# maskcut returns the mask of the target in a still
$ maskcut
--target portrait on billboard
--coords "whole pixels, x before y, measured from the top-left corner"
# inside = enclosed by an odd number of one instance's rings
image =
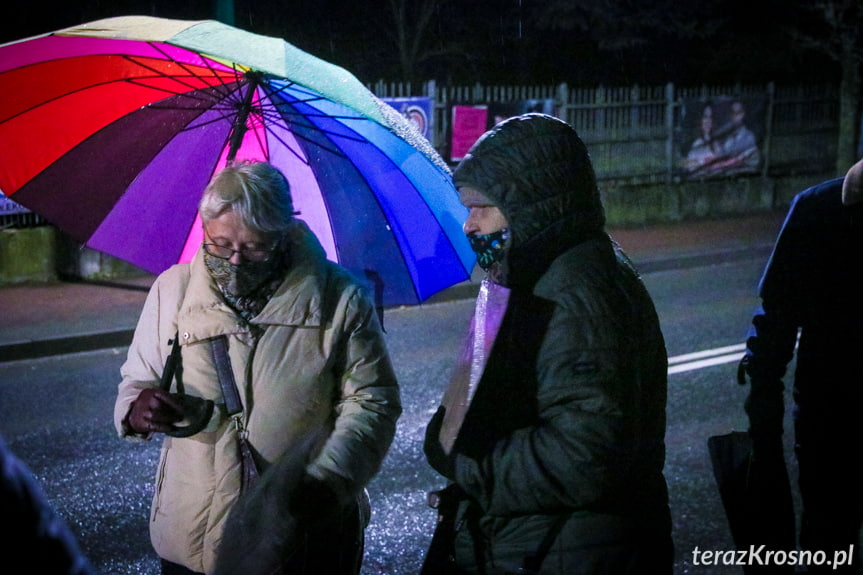
[[[723,96],[707,100],[691,100],[684,103],[680,117],[681,125],[679,146],[680,168],[686,178],[696,179],[758,173],[762,163],[761,147],[765,129],[765,97],[736,98]]]

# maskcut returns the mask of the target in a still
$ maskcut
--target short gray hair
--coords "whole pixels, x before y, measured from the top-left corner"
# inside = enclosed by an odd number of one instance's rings
[[[205,189],[199,204],[199,211],[204,224],[229,211],[235,212],[243,223],[250,229],[263,234],[278,234],[288,230],[296,213],[293,208],[289,183],[283,173],[269,163],[261,161],[245,161],[228,166],[216,174]]]

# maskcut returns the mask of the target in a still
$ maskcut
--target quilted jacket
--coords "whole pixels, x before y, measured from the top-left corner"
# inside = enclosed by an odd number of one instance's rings
[[[524,566],[525,558],[537,552],[550,532],[552,542],[540,572],[571,575],[592,573],[670,573],[672,565],[671,528],[666,484],[663,476],[667,363],[665,345],[652,300],[628,259],[604,232],[604,214],[587,150],[570,126],[552,117],[531,114],[506,121],[481,138],[453,174],[457,186],[472,186],[485,194],[506,215],[512,239],[507,262],[508,307],[475,395],[455,444],[455,481],[467,495],[458,514],[455,555],[458,566],[469,573],[512,573]],[[558,534],[551,531],[559,516],[564,523]]]
[[[115,406],[115,424],[121,436],[131,435],[124,421],[133,400],[143,388],[157,385],[175,331],[180,334],[184,393],[224,403],[211,356],[210,339],[226,333],[233,371],[244,406],[244,422],[257,461],[264,469],[282,454],[308,462],[307,472],[329,484],[346,498],[357,494],[378,470],[393,437],[401,409],[399,391],[373,304],[354,280],[343,269],[327,261],[320,245],[305,225],[298,221],[291,238],[293,268],[262,311],[248,325],[224,303],[205,268],[201,251],[190,264],[175,265],[156,280],[147,299],[126,360]],[[212,572],[224,522],[240,491],[240,467],[234,425],[218,407],[206,430],[188,438],[165,437],[158,466],[151,515],[151,539],[159,556],[199,572]]]

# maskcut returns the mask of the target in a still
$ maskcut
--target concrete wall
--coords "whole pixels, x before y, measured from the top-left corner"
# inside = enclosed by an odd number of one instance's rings
[[[616,185],[612,182],[600,182],[609,227],[629,227],[688,220],[711,219],[775,210],[786,211],[795,193],[833,176],[829,174],[810,174],[773,178],[754,177],[735,179],[724,179],[664,184]],[[135,266],[88,248],[83,248],[50,226],[0,230],[0,285],[28,282],[51,282],[70,276],[88,279],[116,279],[142,276],[147,274]]]
[[[628,227],[670,222],[719,218],[775,210],[785,211],[797,193],[832,176],[828,174],[810,174],[773,178],[752,177],[748,178],[707,180],[675,183],[669,186],[664,183],[616,186],[612,183],[599,182],[606,210],[608,227]]]
[[[57,252],[56,245],[59,234],[54,227],[41,226],[32,228],[0,230],[0,284],[10,284],[30,281],[43,282],[49,282],[57,279]]]
[[[137,277],[147,274],[142,270],[126,262],[86,247],[82,247],[52,226],[39,226],[30,228],[0,230],[0,285],[17,284],[31,282],[43,283],[57,281],[66,277],[72,277],[96,280]]]

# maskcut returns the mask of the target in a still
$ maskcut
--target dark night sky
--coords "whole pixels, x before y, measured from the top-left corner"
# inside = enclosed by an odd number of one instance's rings
[[[746,0],[713,0],[723,10],[721,31],[711,38],[685,41],[667,34],[653,39],[649,45],[627,50],[599,50],[595,40],[575,31],[548,31],[530,27],[529,0],[452,0],[444,2],[431,37],[438,47],[460,46],[457,54],[430,59],[416,69],[417,79],[462,84],[530,84],[567,82],[573,85],[653,85],[674,82],[685,85],[776,82],[834,81],[838,78],[836,66],[822,57],[797,52],[776,24],[778,11],[769,15],[752,12],[752,6],[767,11],[780,0],[765,0],[756,3]],[[267,1],[235,0],[236,26],[258,33],[282,37],[302,49],[347,68],[363,81],[401,80],[393,43],[388,39],[386,3],[349,0],[317,0]],[[6,42],[104,17],[137,14],[186,19],[208,19],[216,16],[215,0],[93,0],[86,2],[68,2],[41,11],[28,3],[17,0],[4,11],[0,42]]]

